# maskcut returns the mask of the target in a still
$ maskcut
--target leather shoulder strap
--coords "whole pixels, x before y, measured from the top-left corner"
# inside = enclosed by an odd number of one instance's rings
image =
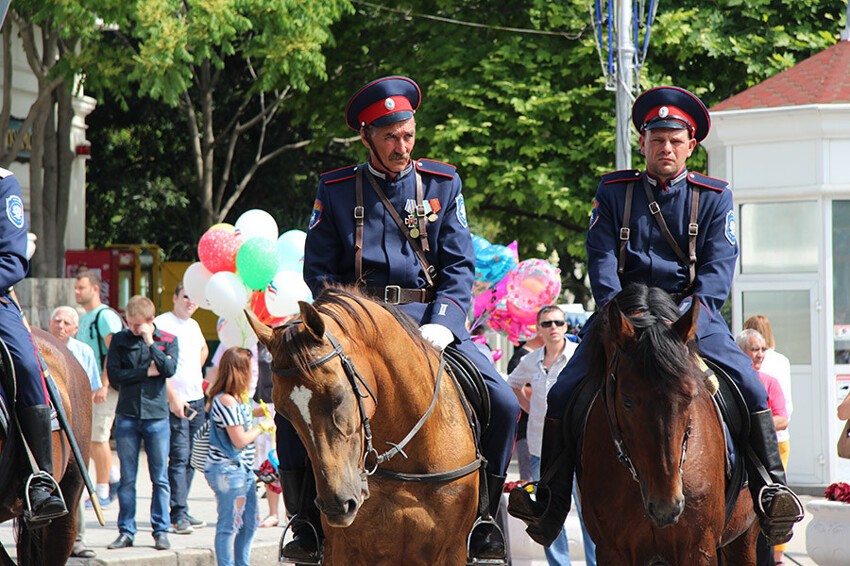
[[[355,281],[359,284],[362,279],[362,262],[363,242],[364,220],[363,191],[363,168],[358,168],[356,173],[355,188],[355,207],[353,212],[355,223]]]
[[[624,204],[624,209],[623,220],[619,236],[620,241],[619,246],[618,263],[617,272],[621,276],[624,272],[627,247],[630,237],[630,218],[633,196],[634,182],[629,182],[627,185]]]

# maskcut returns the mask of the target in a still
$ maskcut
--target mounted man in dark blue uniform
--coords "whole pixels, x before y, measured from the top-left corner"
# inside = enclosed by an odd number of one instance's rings
[[[594,202],[586,244],[589,276],[594,299],[600,308],[617,295],[627,284],[635,282],[662,288],[675,297],[684,312],[698,295],[701,307],[696,338],[698,352],[724,370],[738,386],[750,411],[750,445],[770,477],[768,482],[748,463],[750,489],[765,537],[777,544],[790,540],[793,524],[802,518],[802,505],[786,484],[767,395],[748,357],[738,348],[720,312],[730,292],[738,251],[733,196],[726,182],[686,170],[686,160],[708,133],[711,123],[707,109],[695,95],[678,87],[659,87],[644,92],[633,104],[632,121],[639,133],[641,152],[646,158],[646,170],[619,171],[603,176]],[[581,343],[548,395],[548,413],[544,429],[541,464],[541,494],[549,494],[533,501],[522,487],[511,493],[509,511],[529,524],[528,533],[541,544],[548,545],[557,535],[569,509],[576,454],[572,439],[566,438],[563,425],[570,420],[564,413],[578,384],[587,375],[589,347]],[[593,316],[581,332],[585,337],[594,322]]]
[[[490,424],[481,437],[481,449],[485,459],[492,515],[497,508],[511,455],[519,409],[515,396],[491,364],[472,343],[465,326],[474,274],[474,256],[459,177],[454,167],[443,162],[412,158],[416,126],[414,114],[422,99],[418,85],[409,78],[393,76],[372,81],[352,96],[346,111],[346,122],[351,129],[358,132],[369,153],[369,161],[322,174],[309,223],[305,248],[304,279],[316,297],[328,283],[358,284],[368,296],[397,306],[419,324],[422,336],[440,350],[452,343],[481,370],[491,398]],[[290,423],[278,415],[277,438],[286,511],[309,519],[316,529],[322,531],[317,512],[311,505],[315,495],[306,452]],[[316,542],[308,525],[295,523],[292,528],[295,539],[284,548],[284,557],[304,563],[316,556]],[[474,530],[470,550],[477,558],[492,558],[504,555],[504,541],[484,527]]]

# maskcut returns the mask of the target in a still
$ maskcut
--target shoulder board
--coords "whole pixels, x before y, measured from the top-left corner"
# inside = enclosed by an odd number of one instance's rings
[[[728,182],[720,179],[718,179],[694,172],[690,172],[688,175],[688,181],[693,184],[719,192],[723,192],[728,186]]]
[[[628,170],[622,170],[609,173],[602,176],[601,180],[604,185],[638,180],[641,174],[640,170],[634,169],[630,169]]]
[[[13,175],[14,174],[13,172],[9,170],[4,168],[0,168],[0,179],[4,179]]]
[[[454,178],[456,171],[456,167],[447,163],[428,159],[419,159],[415,161],[416,169],[421,172],[428,173],[449,178],[450,179]]]
[[[357,169],[357,165],[351,165],[322,173],[320,179],[325,185],[341,182],[355,177],[355,174]]]

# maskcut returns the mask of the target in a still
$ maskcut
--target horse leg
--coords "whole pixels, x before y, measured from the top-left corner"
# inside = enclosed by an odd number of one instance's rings
[[[721,564],[724,566],[749,566],[756,563],[756,543],[759,532],[759,526],[757,521],[753,521],[749,529],[720,550]]]
[[[79,466],[73,457],[68,463],[65,473],[60,482],[60,487],[66,500],[68,508],[68,514],[53,521],[43,531],[40,551],[44,560],[43,564],[64,564],[68,560],[74,545],[78,529],[77,521],[78,513],[83,487],[83,481]]]

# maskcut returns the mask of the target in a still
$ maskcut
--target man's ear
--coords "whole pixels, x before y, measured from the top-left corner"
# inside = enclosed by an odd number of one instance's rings
[[[371,147],[369,143],[367,131],[367,129],[365,126],[361,128],[360,133],[360,138],[361,142],[367,149],[371,150]]]

